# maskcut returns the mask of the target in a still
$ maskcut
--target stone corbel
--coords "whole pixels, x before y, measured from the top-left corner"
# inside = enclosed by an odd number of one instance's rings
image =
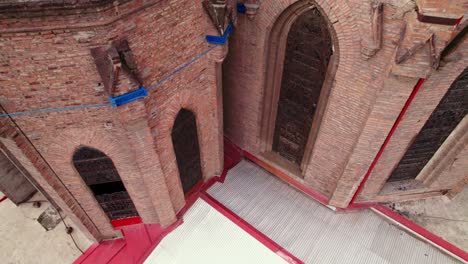
[[[110,47],[103,47],[93,48],[91,51],[91,55],[93,56],[97,69],[102,81],[105,90],[108,95],[114,96],[116,92],[116,87],[118,84],[119,77],[122,73],[129,78],[132,83],[135,83],[136,88],[140,86],[141,82],[137,76],[136,67],[127,40],[119,40],[112,43]]]
[[[219,35],[223,35],[227,24],[231,22],[232,16],[232,7],[226,5],[226,0],[204,0],[202,3],[204,8],[208,14],[213,24],[218,31]]]
[[[362,45],[361,52],[365,60],[369,59],[377,53],[381,49],[382,43],[383,21],[383,3],[375,2],[371,2],[371,9],[370,7],[371,15],[371,31],[372,37],[370,40],[366,40],[362,41]]]
[[[433,33],[424,41],[417,43],[409,49],[402,49],[403,42],[406,34],[406,29],[407,25],[405,23],[400,33],[400,38],[398,43],[397,50],[395,58],[395,63],[400,64],[408,59],[414,55],[417,51],[423,47],[429,42],[430,54],[430,64],[432,69],[436,69],[439,67],[440,57],[436,50],[435,41],[435,36]]]

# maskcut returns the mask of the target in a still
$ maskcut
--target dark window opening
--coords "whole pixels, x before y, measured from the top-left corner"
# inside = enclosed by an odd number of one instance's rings
[[[454,82],[444,96],[419,133],[395,169],[388,180],[390,182],[415,179],[448,137],[465,116],[468,112],[468,67]]]
[[[112,183],[108,183],[91,185],[89,187],[95,195],[112,194],[112,193],[121,192],[125,192],[126,190],[122,182],[110,182]]]
[[[202,176],[200,156],[197,128],[195,115],[190,111],[182,108],[179,112],[175,120],[171,135],[181,182],[184,193],[189,192],[198,182],[202,180]]]
[[[301,164],[310,131],[326,74],[329,61],[332,54],[332,40],[325,20],[318,9],[314,8],[300,15],[292,25],[288,34],[278,107],[274,133],[272,150],[288,160],[296,164]]]
[[[111,220],[136,216],[139,215],[111,159],[99,150],[87,147],[80,147],[75,153],[73,157],[73,162],[75,167],[87,185],[93,193],[96,199],[104,211]]]

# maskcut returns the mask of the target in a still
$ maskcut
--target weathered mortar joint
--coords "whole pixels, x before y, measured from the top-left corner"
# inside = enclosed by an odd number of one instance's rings
[[[74,39],[79,43],[88,43],[90,42],[92,38],[96,36],[96,33],[93,31],[85,31],[81,32],[78,32],[75,36],[74,34]],[[63,44],[63,40],[59,39],[61,38],[57,38],[53,40],[55,44]]]

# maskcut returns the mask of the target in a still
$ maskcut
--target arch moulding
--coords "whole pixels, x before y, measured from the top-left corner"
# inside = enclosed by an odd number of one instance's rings
[[[274,11],[266,10],[260,11],[257,16],[261,24],[269,25],[265,42],[264,76],[263,95],[259,125],[260,153],[271,152],[279,97],[287,36],[292,23],[302,14],[312,8],[317,8],[327,22],[333,45],[333,54],[328,65],[327,74],[322,87],[320,98],[308,138],[300,169],[305,185],[325,195],[330,197],[349,158],[360,131],[367,118],[367,108],[354,104],[349,104],[349,99],[358,97],[373,89],[370,85],[364,87],[362,79],[367,79],[366,73],[369,69],[363,64],[360,49],[360,38],[358,26],[347,3],[325,0],[320,1],[303,0],[299,1],[280,1]],[[349,123],[349,119],[353,120],[353,126],[347,132],[341,126]],[[360,69],[365,74],[360,74],[356,69]],[[261,5],[271,4],[265,1]]]

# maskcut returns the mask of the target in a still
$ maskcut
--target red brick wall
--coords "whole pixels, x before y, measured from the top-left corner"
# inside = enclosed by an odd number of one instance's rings
[[[358,24],[359,20],[354,17],[349,4],[330,1],[318,1],[319,6],[332,25],[336,33],[335,48],[335,53],[338,57],[338,67],[335,79],[323,118],[323,122],[316,140],[311,160],[305,172],[305,181],[308,186],[326,195],[330,196],[352,149],[366,119],[368,112],[378,90],[379,81],[376,75],[381,71],[379,67],[385,67],[387,63],[375,63],[373,68],[361,58],[360,49],[360,36]],[[240,17],[238,26],[239,30],[235,32],[231,41],[230,52],[225,63],[228,72],[225,76],[232,76],[232,81],[228,80],[225,89],[227,97],[231,98],[231,107],[226,105],[225,123],[226,133],[232,140],[251,152],[259,155],[259,125],[262,118],[259,114],[263,106],[262,102],[265,86],[264,88],[265,50],[268,44],[268,35],[278,16],[290,5],[297,1],[281,1],[277,3],[263,2],[254,20],[250,20]],[[381,56],[384,51],[376,56]]]
[[[185,202],[180,182],[170,135],[175,118],[181,108],[191,109],[196,115],[204,180],[220,173],[222,166],[223,109],[225,134],[241,147],[257,155],[261,155],[261,127],[264,104],[267,55],[270,33],[281,13],[298,1],[290,0],[265,0],[252,20],[240,15],[230,42],[228,56],[221,73],[220,66],[227,51],[226,47],[218,47],[151,91],[146,99],[115,109],[107,107],[13,117],[43,156],[44,161],[9,123],[3,123],[0,132],[4,144],[65,212],[97,239],[119,236],[73,167],[71,160],[72,153],[80,144],[95,147],[111,157],[143,220],[148,223],[170,224]],[[107,96],[90,52],[91,48],[107,46],[116,39],[127,38],[137,66],[138,75],[147,88],[210,47],[205,40],[206,33],[213,34],[214,29],[199,0],[147,1],[133,0],[110,6],[82,9],[79,17],[72,10],[33,12],[0,12],[0,102],[10,112],[46,108],[107,102]],[[451,78],[460,71],[458,63],[443,65],[439,71],[431,70],[428,44],[399,65],[394,62],[398,47],[403,51],[426,39],[433,32],[436,36],[436,49],[439,53],[449,40],[453,27],[431,25],[418,22],[411,6],[392,4],[384,5],[383,45],[376,55],[368,59],[361,55],[361,44],[373,38],[369,29],[370,5],[359,0],[341,1],[319,0],[316,4],[327,19],[334,39],[337,67],[312,152],[299,180],[309,187],[331,198],[331,205],[346,207],[418,79],[433,74],[428,81],[445,80],[437,75],[452,76],[440,83],[440,90],[447,89]],[[375,197],[382,183],[375,183],[373,190],[365,188],[365,197]],[[386,178],[378,170],[371,180]],[[403,23],[408,25],[406,34],[400,38]],[[426,98],[419,103],[424,106]],[[222,96],[225,104],[222,110]],[[0,122],[9,121],[3,117]]]
[[[347,206],[419,78],[424,77],[433,72],[430,65],[429,43],[425,45],[407,60],[397,64],[395,60],[398,48],[400,53],[428,39],[431,34],[435,34],[435,49],[439,54],[450,39],[453,27],[433,25],[417,21],[414,6],[397,3],[384,5],[382,48],[368,60],[361,55],[361,44],[372,38],[370,27],[370,4],[355,0],[340,2],[323,0],[315,2],[327,17],[336,35],[335,44],[338,66],[327,104],[310,159],[302,173],[306,185],[330,198],[331,205],[342,207]],[[267,52],[271,32],[279,15],[292,5],[298,1],[263,1],[254,19],[250,20],[240,15],[237,27],[230,44],[230,52],[224,65],[225,95],[228,99],[225,105],[225,133],[234,142],[250,152],[261,157],[261,124],[265,90],[272,87],[265,87]],[[408,26],[406,33],[400,37],[404,23]],[[456,68],[448,66],[450,72],[458,72]]]
[[[468,64],[467,60],[468,52],[467,40],[465,39],[454,52],[447,57],[437,72],[433,72],[425,82],[402,120],[390,142],[380,159],[364,188],[359,200],[365,201],[376,200],[390,200],[395,199],[403,193],[379,198],[379,192],[395,167],[401,159],[415,137],[421,129],[448,89],[453,82],[465,68]],[[441,190],[445,188],[451,188],[462,176],[457,174],[463,174],[463,165],[468,163],[466,157],[459,156],[456,162],[460,165],[459,169],[453,168],[450,175],[446,172],[440,176],[438,181],[443,184],[433,185],[429,188],[425,188],[425,191],[432,191]]]
[[[111,157],[144,222],[167,225],[175,220],[175,214],[185,203],[178,176],[170,135],[175,115],[181,107],[189,108],[196,114],[201,152],[203,175],[205,179],[220,173],[222,167],[220,137],[222,130],[217,111],[218,98],[217,93],[215,59],[205,56],[188,67],[162,85],[151,91],[149,97],[118,109],[108,107],[21,116],[14,117],[19,126],[23,129],[99,230],[96,234],[90,226],[85,226],[96,239],[107,238],[118,235],[110,225],[109,221],[73,167],[71,160],[73,151],[80,145],[87,145],[99,149]],[[97,14],[85,13],[81,15],[50,15],[51,11],[40,14],[34,13],[21,14],[12,19],[12,14],[0,13],[0,42],[2,85],[0,100],[9,112],[76,105],[94,104],[109,102],[90,52],[90,48],[106,46],[115,39],[127,38],[138,69],[138,74],[145,86],[149,87],[208,48],[204,36],[211,26],[200,1],[174,1],[132,1],[104,10]],[[79,214],[71,204],[66,204],[74,214]],[[47,183],[51,184],[52,179],[43,176]],[[59,197],[65,198],[71,194],[63,193]]]

